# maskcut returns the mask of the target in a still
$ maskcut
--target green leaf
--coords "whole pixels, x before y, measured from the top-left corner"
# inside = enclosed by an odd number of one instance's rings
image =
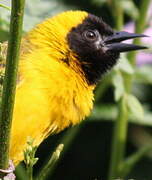
[[[91,0],[91,3],[96,6],[100,6],[101,7],[105,2],[106,4],[106,0]]]
[[[139,68],[137,68],[135,74],[135,78],[136,82],[142,83],[145,84],[152,84],[152,74],[151,76],[152,70],[152,66],[146,65],[144,66],[143,66]]]
[[[114,68],[119,69],[128,74],[133,74],[134,72],[134,70],[127,58],[126,54],[121,54],[119,61],[119,62],[116,66],[116,67]]]
[[[72,9],[76,9],[76,7],[71,5],[67,4],[64,2],[60,0],[40,0],[26,0],[26,4],[24,18],[23,30],[26,32],[33,28],[34,26],[35,25],[39,23],[43,20],[56,14],[62,11],[70,10]],[[1,8],[0,13],[0,18],[8,22],[9,22],[10,14],[10,12],[5,10],[4,8]],[[11,0],[6,0],[8,1],[4,1],[5,5],[8,6],[11,4]]]
[[[132,116],[137,119],[142,120],[144,119],[144,112],[141,104],[138,99],[134,96],[130,94],[129,94],[127,98],[127,102],[128,108]]]
[[[118,111],[117,106],[113,104],[104,104],[100,105],[95,105],[91,114],[88,119],[90,120],[88,121],[100,121],[104,120],[109,121],[115,121],[117,117]],[[149,110],[147,105],[145,105],[143,106],[144,110],[144,117],[143,119],[135,117],[134,116],[130,114],[129,117],[129,122],[132,123],[140,125],[148,126],[152,126],[152,112]]]
[[[137,8],[132,0],[122,0],[124,1],[120,1],[123,9],[124,9],[124,12],[133,19],[135,20],[138,19],[139,15],[139,11],[138,8]]]
[[[118,101],[122,96],[125,92],[124,83],[122,75],[120,71],[115,71],[115,73],[112,78],[112,82],[115,88],[114,91],[114,95],[115,101]]]
[[[1,42],[4,41],[8,40],[9,34],[8,36],[9,32],[9,28],[10,16],[11,11],[6,10],[6,9],[7,8],[2,8],[2,6],[5,7],[4,6],[8,8],[9,10],[10,6],[10,0],[6,0],[8,1],[3,1],[3,4],[1,5],[0,10],[0,40]]]
[[[109,104],[104,104],[102,105],[97,105],[99,106],[95,105],[94,107],[90,117],[89,118],[89,119],[98,120],[103,120],[101,119],[108,120],[115,120],[115,119],[117,116],[118,110],[116,106],[117,105]]]

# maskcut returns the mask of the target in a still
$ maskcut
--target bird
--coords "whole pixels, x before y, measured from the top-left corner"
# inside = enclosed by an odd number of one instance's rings
[[[94,89],[104,74],[112,69],[113,66],[117,64],[121,52],[125,52],[135,50],[145,49],[147,47],[131,44],[122,43],[124,40],[143,37],[147,35],[130,33],[123,31],[115,31],[99,17],[85,11],[75,10],[71,11],[65,11],[45,20],[41,23],[37,25],[22,38],[19,63],[19,67],[16,90],[11,133],[10,140],[10,152],[9,156],[15,165],[24,159],[24,152],[27,147],[27,138],[30,137],[34,140],[34,145],[39,146],[43,140],[53,133],[58,133],[68,127],[79,123],[89,115],[93,107],[94,97]],[[1,63],[1,72],[4,68],[4,64]]]

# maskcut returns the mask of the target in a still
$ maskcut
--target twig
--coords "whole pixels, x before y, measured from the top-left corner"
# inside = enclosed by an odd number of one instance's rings
[[[10,135],[12,118],[14,101],[17,75],[17,70],[19,55],[20,44],[21,40],[22,28],[23,15],[24,7],[24,0],[12,0],[11,16],[10,29],[10,39],[9,39],[7,55],[6,62],[6,67],[4,81],[2,97],[2,102],[0,110],[0,168],[5,170],[8,166],[9,153]]]
[[[40,172],[36,179],[37,180],[45,180],[48,176],[51,170],[54,165],[55,164],[56,164],[59,158],[61,152],[62,152],[64,145],[63,144],[59,144],[55,151],[53,153],[49,161],[48,162]]]
[[[4,8],[8,10],[11,10],[10,7],[6,6],[2,4],[0,4],[0,7]]]

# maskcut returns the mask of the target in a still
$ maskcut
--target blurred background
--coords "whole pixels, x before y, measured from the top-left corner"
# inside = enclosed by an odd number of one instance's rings
[[[108,171],[110,164],[111,144],[114,124],[117,118],[118,110],[114,92],[115,86],[121,87],[119,78],[115,84],[112,80],[119,66],[129,72],[130,74],[134,69],[135,73],[131,92],[141,103],[144,113],[143,117],[140,109],[139,104],[131,104],[131,106],[135,106],[132,113],[130,113],[129,118],[126,148],[126,157],[137,151],[141,147],[152,142],[152,63],[152,51],[151,49],[146,52],[141,52],[136,55],[136,64],[133,70],[127,61],[127,55],[123,55],[120,62],[113,72],[110,73],[102,79],[95,92],[95,106],[90,117],[88,118],[78,126],[67,129],[59,134],[51,136],[47,139],[42,144],[38,149],[36,156],[39,160],[34,169],[34,173],[37,173],[59,143],[65,143],[65,148],[58,163],[51,172],[49,179],[60,180],[106,180],[108,175]],[[39,23],[43,20],[65,10],[84,10],[101,17],[106,22],[114,28],[115,28],[115,18],[112,12],[112,6],[110,6],[111,0],[38,0],[26,0],[26,5],[23,30],[24,34],[34,27],[35,24]],[[126,179],[147,180],[152,180],[152,151],[149,151],[146,155],[139,160],[127,176]],[[134,23],[140,15],[139,8],[143,0],[121,0],[122,6],[124,13],[124,25],[122,29],[130,32],[134,32]],[[8,33],[9,23],[10,11],[4,8],[0,7],[0,42],[7,41],[9,37]],[[142,43],[152,48],[152,0],[149,4],[146,20],[147,21],[144,33],[150,36],[142,41]],[[10,7],[10,0],[0,0],[0,4],[4,4]],[[125,62],[123,65],[122,61]]]

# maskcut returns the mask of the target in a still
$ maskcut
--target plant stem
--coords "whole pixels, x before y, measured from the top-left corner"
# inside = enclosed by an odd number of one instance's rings
[[[63,149],[64,145],[63,144],[59,144],[55,151],[53,153],[50,159],[43,168],[40,172],[36,179],[37,180],[44,180],[49,176],[50,172],[53,167],[57,162],[59,158],[60,154]],[[30,180],[32,180],[31,178]]]
[[[135,32],[138,33],[142,33],[144,30],[146,26],[147,20],[146,22],[147,12],[148,8],[151,1],[149,0],[144,0],[143,2],[142,0],[139,8],[139,16],[135,24]],[[130,93],[132,86],[132,80],[133,82],[134,75],[132,75],[126,74],[125,80],[126,90],[129,94]],[[128,57],[129,61],[134,68],[136,65],[136,56],[137,52],[135,51],[133,51],[128,53]],[[133,44],[141,44],[141,42],[139,38],[135,39],[134,38]]]
[[[29,166],[27,169],[27,172],[28,180],[33,180],[33,166]]]
[[[98,103],[102,98],[104,94],[104,93],[109,86],[110,86],[111,78],[111,74],[107,75],[109,76],[104,77],[104,79],[102,79],[102,81],[96,89],[95,94],[95,102]]]
[[[16,167],[15,172],[16,178],[20,180],[27,180],[28,179],[26,170],[22,163],[21,163]]]
[[[10,10],[10,8],[9,7],[2,4],[0,4],[0,7],[4,8],[8,10]]]
[[[110,8],[112,12],[112,14],[115,20],[115,27],[117,30],[121,30],[123,26],[124,17],[123,14],[123,10],[121,6],[121,0],[108,0],[108,2],[110,6]]]
[[[118,116],[116,121],[114,125],[113,138],[112,143],[111,154],[111,158],[109,171],[108,178],[110,180],[117,178],[119,175],[119,174],[124,157],[126,141],[126,137],[128,124],[128,115],[127,100],[127,96],[125,93],[120,99],[118,103]],[[117,30],[121,30],[123,27],[123,10],[121,6],[121,1],[115,0],[113,0],[111,5],[114,7],[112,7],[115,11],[113,13],[115,20],[116,24],[116,28]]]
[[[150,0],[143,0],[145,1],[141,1],[140,7],[139,10],[139,16],[135,24],[135,32],[137,33],[141,33],[143,32],[145,28],[147,23],[146,19],[147,15],[147,11],[150,3],[152,1]],[[136,51],[131,51],[133,52],[128,53],[128,59],[129,59],[131,64],[135,66],[136,62]],[[140,39],[134,39],[133,43],[136,44],[140,44]]]
[[[62,153],[58,159],[55,163],[51,165],[51,168],[49,168],[49,174],[47,173],[46,172],[45,177],[49,175],[50,180],[51,179],[53,175],[54,170],[56,166],[63,157],[65,153],[66,153],[69,148],[69,147],[73,141],[76,137],[80,130],[82,126],[82,124],[85,122],[82,122],[81,125],[76,126],[69,129],[61,139],[60,141],[61,142],[59,143],[64,145],[63,151],[62,149]],[[39,180],[39,177],[42,177],[40,176],[41,172],[41,170],[36,179],[37,180]],[[43,173],[44,172],[43,169],[46,169],[44,168],[46,167],[42,168]],[[44,166],[48,166],[47,164]]]
[[[115,122],[114,129],[112,145],[111,157],[109,173],[109,180],[111,180],[117,178],[118,178],[119,174],[122,164],[124,157],[125,148],[126,142],[126,138],[128,123],[128,117],[127,100],[127,95],[124,95],[120,100],[118,104],[119,105],[118,107],[119,111],[117,121]]]
[[[125,93],[119,102],[119,109],[118,118],[116,122],[115,123],[113,139],[112,145],[111,160],[110,168],[109,173],[109,180],[111,180],[123,176],[122,171],[123,164],[124,160],[125,148],[126,143],[126,139],[128,124],[128,115],[127,100],[127,96],[125,96],[131,92],[131,91],[133,76],[134,75],[129,75],[125,74],[124,76],[123,74],[125,88],[126,94]],[[137,21],[136,26],[136,30],[135,28],[136,33],[141,33],[145,27],[146,21],[145,21],[147,9],[150,2],[150,0],[144,0],[146,1],[141,1],[140,11],[140,15],[138,20]],[[115,17],[117,29],[122,29],[121,24],[123,24],[123,22],[119,22],[124,19],[119,16],[123,16],[122,11],[123,10],[116,10],[115,8],[115,12],[117,12]],[[136,52],[131,52],[130,55],[130,61],[133,66],[134,68],[135,66],[135,60]],[[139,42],[139,40],[134,40],[134,42],[138,44]],[[118,5],[120,2],[121,1],[117,1]],[[118,13],[122,12],[121,13],[121,14]]]
[[[21,40],[22,28],[23,15],[24,7],[24,0],[12,0],[11,16],[10,29],[10,39],[9,39],[7,55],[6,62],[6,67],[4,81],[2,97],[2,101],[0,115],[0,168],[5,170],[8,166],[9,153],[10,135],[12,118],[14,101],[17,76],[17,70],[19,55],[20,44]]]
[[[127,158],[123,164],[121,169],[122,169],[120,173],[120,176],[123,178],[127,175],[138,161],[142,158],[149,152],[151,152],[152,148],[152,143],[151,143],[149,144],[148,144],[142,147],[136,152],[132,155]]]
[[[152,1],[148,0],[144,0],[143,2],[142,0],[139,8],[139,16],[135,24],[135,32],[137,33],[141,33],[143,32],[145,28],[147,23],[146,19],[147,15],[147,11],[150,3]],[[132,83],[134,76],[132,75],[126,75],[125,81],[126,87],[127,92],[130,92],[131,91]],[[136,54],[137,52],[135,51],[133,51],[128,53],[128,58],[132,66],[135,67],[136,65]],[[134,38],[133,44],[140,44],[141,42],[139,38],[135,39]]]

